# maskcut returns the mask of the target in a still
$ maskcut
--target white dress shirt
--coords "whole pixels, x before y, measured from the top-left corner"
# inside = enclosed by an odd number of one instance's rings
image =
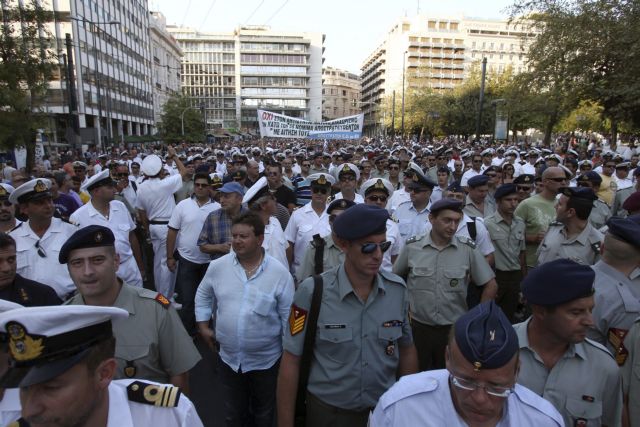
[[[176,246],[181,257],[192,263],[203,264],[208,263],[210,259],[209,255],[201,252],[197,244],[197,241],[205,221],[210,212],[220,209],[220,204],[211,200],[199,207],[196,197],[191,197],[180,202],[175,208],[169,221],[168,227],[178,231]]]
[[[291,270],[293,272],[297,271],[309,243],[312,241],[313,235],[318,234],[323,238],[332,232],[329,223],[326,211],[319,215],[313,210],[311,202],[304,206],[294,211],[284,232],[287,239],[290,243],[294,244],[294,255]]]

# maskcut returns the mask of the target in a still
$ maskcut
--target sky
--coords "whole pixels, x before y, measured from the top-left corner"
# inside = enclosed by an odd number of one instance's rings
[[[491,18],[507,18],[507,9],[514,0],[442,0],[438,1],[398,0],[149,0],[149,10],[163,12],[169,24],[186,26],[203,31],[231,31],[239,25],[269,25],[273,29],[325,33],[325,66],[332,66],[359,74],[362,63],[383,40],[385,35],[400,17],[417,15],[418,10],[425,15],[458,17]]]

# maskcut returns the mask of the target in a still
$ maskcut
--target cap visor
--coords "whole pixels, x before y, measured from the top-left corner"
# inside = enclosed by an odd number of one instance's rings
[[[10,368],[4,376],[0,380],[0,387],[5,388],[17,388],[26,387],[46,382],[62,374],[70,369],[85,357],[91,349],[90,347],[71,357],[31,367]]]
[[[28,196],[25,200],[25,201],[29,201],[38,200],[43,198],[52,197],[52,195],[50,191],[48,189],[47,191],[36,193],[33,194]]]

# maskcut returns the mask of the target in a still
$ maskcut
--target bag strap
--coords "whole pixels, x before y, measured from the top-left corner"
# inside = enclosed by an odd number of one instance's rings
[[[471,239],[475,241],[476,239],[477,234],[476,225],[476,217],[470,217],[472,221],[467,222],[467,226]]]
[[[303,348],[303,352],[301,357],[298,384],[298,389],[296,401],[296,413],[301,413],[300,408],[305,408],[306,392],[311,362],[313,354],[313,349],[315,342],[318,318],[321,304],[323,289],[323,278],[319,275],[314,275],[314,286],[306,331]]]
[[[315,249],[314,260],[314,274],[319,275],[324,271],[323,261],[325,245],[325,240],[321,238],[319,234],[315,234],[312,241],[312,245]]]

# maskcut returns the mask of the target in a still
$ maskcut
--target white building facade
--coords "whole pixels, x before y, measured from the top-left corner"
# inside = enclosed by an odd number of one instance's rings
[[[353,115],[359,114],[361,111],[360,99],[361,95],[361,90],[360,77],[347,71],[331,67],[325,67],[323,70],[323,113],[322,115],[324,120],[330,120]]]

